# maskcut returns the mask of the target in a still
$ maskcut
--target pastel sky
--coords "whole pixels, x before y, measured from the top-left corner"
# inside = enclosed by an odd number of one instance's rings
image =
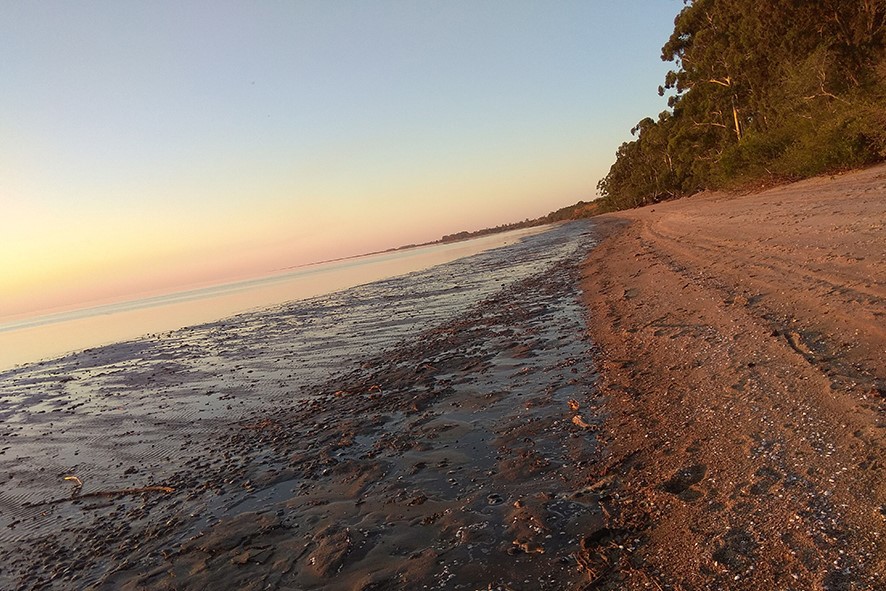
[[[251,276],[308,262],[437,239],[444,234],[537,217],[560,207],[595,197],[595,188],[637,120],[666,108],[656,91],[668,67],[658,57],[682,4],[681,0],[487,1],[396,1],[28,2],[0,1],[0,319]]]

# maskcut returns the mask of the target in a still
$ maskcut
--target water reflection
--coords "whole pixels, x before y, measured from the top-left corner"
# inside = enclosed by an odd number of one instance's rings
[[[546,227],[512,231],[455,243],[434,245],[305,266],[284,273],[244,281],[53,314],[20,319],[0,324],[0,369],[45,358],[54,357],[71,351],[130,339],[151,333],[157,333],[220,319],[237,313],[332,292],[363,284],[428,268],[487,250],[512,244],[529,235],[543,231]]]

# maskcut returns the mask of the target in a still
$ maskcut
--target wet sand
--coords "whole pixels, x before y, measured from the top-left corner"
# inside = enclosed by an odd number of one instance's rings
[[[595,488],[595,433],[600,420],[579,287],[579,264],[596,239],[591,225],[564,225],[516,245],[417,274],[270,311],[251,314],[148,339],[101,348],[4,373],[5,426],[0,457],[8,488],[1,492],[0,587],[14,589],[328,589],[475,588],[563,589],[585,580],[574,559],[587,533],[603,530],[603,511]]]
[[[613,480],[610,530],[619,532],[616,546],[640,539],[633,550],[605,545],[588,555],[589,589],[886,589],[886,472],[884,450],[886,366],[886,166],[840,176],[819,178],[748,195],[705,194],[598,219],[612,233],[586,261],[583,283],[607,416],[600,435],[607,475]]]

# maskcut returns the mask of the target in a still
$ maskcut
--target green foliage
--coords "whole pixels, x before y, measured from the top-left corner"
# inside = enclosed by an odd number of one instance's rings
[[[580,201],[572,205],[561,208],[542,217],[535,221],[541,224],[545,224],[582,219],[601,213],[600,204],[596,202],[591,202]]]
[[[671,92],[668,111],[655,120],[646,117],[631,131],[637,138],[619,147],[614,165],[598,185],[606,209],[629,208],[692,193],[705,188],[727,187],[761,180],[787,180],[864,165],[886,157],[886,0],[817,0],[689,0],[675,20],[675,30],[662,49],[662,59],[675,64],[659,93]]]
[[[586,218],[603,213],[602,204],[598,201],[591,202],[579,201],[575,204],[564,207],[538,218],[486,228],[472,232],[464,231],[444,236],[433,243],[445,243],[454,242],[506,231]],[[417,245],[410,245],[402,248],[409,248]]]

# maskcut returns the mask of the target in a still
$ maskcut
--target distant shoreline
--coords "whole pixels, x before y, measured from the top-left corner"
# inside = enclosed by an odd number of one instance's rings
[[[353,256],[276,271],[257,277],[140,297],[130,298],[3,320],[0,324],[0,369],[53,357],[74,351],[137,338],[225,318],[255,309],[275,306],[290,301],[303,299],[419,270],[496,247],[512,239],[508,233],[474,237],[475,243],[465,240]],[[532,233],[533,229],[522,229],[513,239]]]
[[[290,266],[279,269],[280,272],[309,266],[329,263],[422,247],[459,242],[490,235],[522,229],[542,226],[585,218],[602,213],[600,202],[595,201],[587,202],[580,200],[575,204],[561,208],[542,217],[471,231],[461,231],[454,234],[443,235],[440,239],[423,243],[403,245],[382,250]]]

